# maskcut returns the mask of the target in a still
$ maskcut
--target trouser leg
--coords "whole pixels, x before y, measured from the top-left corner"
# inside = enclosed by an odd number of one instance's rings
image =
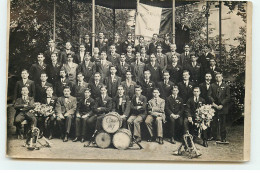
[[[157,117],[156,119],[157,133],[157,137],[163,137],[163,126],[162,128],[163,124],[162,121],[162,117]]]
[[[101,115],[97,117],[96,126],[96,130],[99,131],[103,129],[102,126],[102,121],[104,117],[104,115]]]
[[[127,123],[128,129],[132,132],[133,132],[133,127],[132,129],[133,123],[133,122],[137,116],[136,115],[132,115],[128,118]],[[134,133],[132,133],[132,134],[133,134]]]
[[[153,125],[154,117],[152,115],[148,115],[146,118],[145,123],[149,132],[151,137],[153,137]]]
[[[144,121],[143,120],[142,116],[138,115],[134,121],[133,120],[134,126],[134,135],[141,138],[141,132],[140,123]]]
[[[225,140],[226,138],[226,115],[225,114],[221,114],[220,117],[220,130],[221,140]]]
[[[48,127],[47,128],[49,129],[49,133],[52,134],[53,134],[54,127],[55,117],[54,116],[50,116],[49,121],[48,119],[49,123],[48,121]]]
[[[57,122],[61,136],[65,135],[64,134],[64,130],[65,122],[64,123],[65,120],[58,117],[57,118]]]
[[[68,115],[65,119],[66,119],[66,123],[65,126],[67,135],[68,134],[70,133],[70,132],[72,121],[73,116],[72,115]]]
[[[128,119],[124,118],[122,120],[122,128],[127,128],[127,120]]]
[[[184,134],[188,133],[186,132],[189,131],[189,122],[187,118],[185,116],[184,121],[184,132],[183,130]]]
[[[175,138],[175,125],[177,120],[171,117],[169,119],[169,127],[170,125],[169,129],[171,137]]]
[[[84,138],[86,138],[87,130],[87,118],[82,118],[81,121],[82,125],[81,123],[81,136]]]
[[[44,124],[45,120],[44,122],[45,118],[42,116],[41,117],[37,117],[37,126],[42,134],[43,130],[44,132]]]
[[[19,113],[15,118],[14,122],[15,120],[16,130],[18,134],[19,135],[20,135],[24,132],[22,132],[22,127],[21,123],[25,120],[25,117],[23,113]]]
[[[75,122],[75,127],[76,133],[75,131],[76,135],[75,133],[76,137],[80,137],[81,133],[80,134],[82,126],[81,125],[82,118],[80,117],[76,117]]]

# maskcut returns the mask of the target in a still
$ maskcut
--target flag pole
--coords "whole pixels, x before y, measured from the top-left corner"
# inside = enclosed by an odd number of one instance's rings
[[[172,37],[173,41],[172,39],[173,43],[175,43],[175,0],[172,0],[172,33],[173,39]]]
[[[54,17],[53,22],[53,40],[55,43],[55,38],[56,34],[55,36],[56,28],[56,9],[55,5],[56,7],[56,2],[55,1],[57,0],[54,0],[54,5],[53,3],[54,7],[53,5],[54,16],[52,17]]]
[[[92,0],[92,54],[93,56],[93,51],[95,44],[95,0]]]

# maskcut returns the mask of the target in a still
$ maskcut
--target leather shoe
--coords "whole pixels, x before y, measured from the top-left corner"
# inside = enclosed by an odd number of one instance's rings
[[[176,144],[176,142],[172,136],[171,141],[172,144]]]
[[[208,147],[208,145],[207,140],[203,140],[203,145],[204,147]]]
[[[153,141],[153,137],[151,137],[146,141],[148,142],[152,142]]]
[[[76,142],[78,141],[78,137],[75,138],[71,141]]]
[[[161,136],[159,139],[159,144],[164,144],[163,139]]]
[[[141,142],[141,138],[139,137],[137,137],[136,140],[137,142]]]
[[[51,134],[48,139],[50,140],[53,139],[52,134]]]
[[[226,139],[222,139],[221,142],[226,143]]]
[[[63,142],[68,142],[68,138],[66,134],[63,140]]]
[[[85,141],[85,139],[83,137],[81,140],[81,143],[84,143]]]

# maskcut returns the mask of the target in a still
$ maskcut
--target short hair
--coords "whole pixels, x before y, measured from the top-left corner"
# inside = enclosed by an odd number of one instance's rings
[[[178,89],[179,91],[179,87],[177,85],[173,85],[171,89],[171,90],[176,89]]]
[[[156,47],[157,50],[159,46],[160,47],[162,48],[162,45],[160,44],[159,43]]]
[[[144,36],[139,36],[139,39],[142,38],[144,39]]]
[[[216,72],[215,76],[220,75],[223,77],[223,74],[220,72]]]
[[[153,53],[151,53],[150,56],[151,58],[152,55],[156,57],[157,56]]]
[[[156,87],[156,88],[153,89],[153,93],[155,90],[159,91],[160,94],[160,89]]]
[[[138,54],[142,54],[138,51],[134,53],[136,54],[134,55]]]
[[[200,89],[199,90],[201,89],[199,87],[195,87],[194,86],[193,91],[196,89]]]
[[[132,49],[133,48],[131,44],[128,44],[127,47],[128,49],[129,45]]]
[[[80,46],[84,46],[85,48],[85,45],[84,44],[80,44]]]
[[[132,37],[132,33],[131,32],[127,32],[127,37],[130,33],[131,35]]]
[[[47,73],[43,71],[43,72],[40,73],[40,76],[44,74],[47,76],[45,77],[48,77]]]
[[[142,89],[143,88],[139,85],[135,85],[135,89],[138,88]]]
[[[84,91],[84,94],[87,90],[88,91],[91,93],[91,89],[90,88],[86,88]]]
[[[216,59],[214,58],[210,58],[210,62],[212,60],[216,62]]]
[[[195,53],[196,52],[191,52],[190,55],[190,57],[193,56],[197,57]]]
[[[117,45],[114,44],[110,45],[110,49],[113,45],[113,47],[117,47],[115,46]]]
[[[107,54],[107,52],[103,50],[102,49],[101,54],[103,53]]]
[[[68,53],[67,55],[68,59],[69,57],[74,58],[71,53]]]
[[[130,70],[126,70],[126,74],[125,72],[126,75],[129,71],[130,72],[132,76],[132,71]]]
[[[79,72],[77,75],[77,76],[80,75],[84,76],[82,72]]]
[[[164,36],[164,37],[169,36],[171,35],[168,33],[167,32]]]
[[[101,90],[101,88],[105,88],[107,91],[107,86],[103,84],[102,84],[100,88]]]
[[[115,65],[111,65],[109,68],[110,69],[114,67],[117,71],[117,67]]]
[[[22,90],[23,88],[27,88],[28,92],[29,90],[30,89],[26,86],[24,86],[20,89]]]
[[[146,69],[148,70],[144,70],[144,74],[146,72],[149,72],[151,74],[150,70]]]
[[[37,58],[39,55],[43,55],[41,56],[45,57],[43,53],[38,53]]]
[[[145,46],[141,46],[140,49],[140,51],[143,47],[146,51],[147,48]]]
[[[181,74],[188,73],[190,74],[191,73],[187,70],[183,70],[183,73]]]
[[[157,33],[154,33],[153,36],[155,35],[159,36],[158,35]]]
[[[169,71],[165,70],[164,69],[163,74],[166,73],[170,74]]]
[[[53,90],[53,87],[52,86],[48,86],[46,89],[46,90],[51,89]]]
[[[191,47],[190,46],[190,45],[186,43],[185,45],[184,43],[184,48],[187,46]]]
[[[66,85],[63,90],[63,92],[66,88],[67,89],[71,90],[70,86]]]
[[[208,73],[209,74],[212,76],[212,75],[209,71],[205,73],[205,77]]]
[[[126,54],[125,53],[121,53],[120,58],[122,56],[126,56]]]
[[[60,71],[65,71],[63,72],[67,73],[66,69],[63,67],[62,68],[61,66]]]
[[[53,54],[57,56],[58,54],[58,52],[54,51],[55,52],[51,53],[51,57]]]
[[[125,91],[125,89],[123,85],[119,85],[117,88],[122,87]]]
[[[94,76],[97,74],[101,76],[101,73],[100,72],[96,72],[95,71]]]
[[[28,73],[29,73],[27,69],[22,69],[21,73],[25,71]]]

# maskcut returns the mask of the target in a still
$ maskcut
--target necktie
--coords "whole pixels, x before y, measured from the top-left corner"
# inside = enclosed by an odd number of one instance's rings
[[[196,97],[195,101],[196,99],[196,104],[198,102],[198,98]]]

